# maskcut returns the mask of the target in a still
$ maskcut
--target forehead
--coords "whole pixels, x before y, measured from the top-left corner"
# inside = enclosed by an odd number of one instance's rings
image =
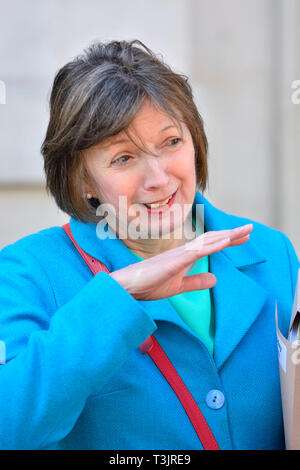
[[[177,123],[174,118],[170,116],[164,111],[159,110],[156,106],[148,102],[143,105],[127,128],[117,134],[106,138],[101,141],[101,147],[104,148],[120,144],[125,143],[131,140],[130,137],[135,139],[137,136],[140,141],[146,141],[156,137],[158,137],[168,130],[177,129],[181,128],[182,124]]]

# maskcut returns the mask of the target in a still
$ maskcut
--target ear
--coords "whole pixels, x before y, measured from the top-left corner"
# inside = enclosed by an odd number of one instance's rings
[[[83,184],[84,192],[84,196],[88,199],[90,199],[94,197],[93,194],[94,192],[91,184],[90,183],[90,179],[85,167],[83,167],[83,176],[84,186]]]
[[[90,199],[94,197],[93,194],[93,192],[91,186],[87,184],[84,184],[84,187],[83,194],[85,198]]]

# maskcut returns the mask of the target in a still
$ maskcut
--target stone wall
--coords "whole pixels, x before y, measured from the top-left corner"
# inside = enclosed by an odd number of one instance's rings
[[[6,101],[0,100],[0,212],[1,218],[0,247],[25,235],[51,225],[59,225],[68,218],[59,212],[53,201],[45,194],[40,147],[47,126],[49,93],[55,72],[93,40],[130,39],[138,38],[159,54],[176,70],[189,76],[193,87],[196,101],[204,120],[209,142],[209,186],[206,195],[220,209],[256,220],[283,231],[291,238],[298,253],[300,253],[300,231],[298,185],[300,174],[299,152],[300,148],[300,105],[293,104],[291,98],[293,81],[300,78],[299,42],[300,2],[280,0],[154,0],[150,2],[143,0],[110,0],[54,0],[43,2],[36,0],[12,0],[8,3],[0,0],[1,16],[0,43],[0,82],[5,84]]]

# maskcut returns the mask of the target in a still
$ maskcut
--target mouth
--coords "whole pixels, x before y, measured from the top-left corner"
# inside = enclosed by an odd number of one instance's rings
[[[175,193],[174,193],[167,198],[166,199],[146,204],[145,202],[144,205],[146,206],[148,213],[155,213],[164,212],[170,208],[173,205],[177,191],[176,189]]]

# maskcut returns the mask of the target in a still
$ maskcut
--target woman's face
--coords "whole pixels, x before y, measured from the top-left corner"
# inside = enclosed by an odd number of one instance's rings
[[[143,232],[147,226],[149,237],[150,231],[159,230],[160,235],[173,232],[182,225],[187,214],[184,210],[184,204],[192,205],[194,200],[196,188],[195,153],[191,135],[187,127],[182,123],[183,135],[171,119],[156,108],[148,99],[143,105],[127,130],[138,147],[122,132],[101,142],[85,151],[84,158],[88,179],[85,190],[103,203],[112,205],[116,212],[117,220],[126,220],[127,224],[135,220],[134,226],[140,221]],[[168,198],[176,192],[172,206],[167,205],[163,209],[157,208],[149,212],[144,204],[148,204]],[[138,146],[149,150],[144,153]],[[120,196],[126,197],[121,204]],[[176,213],[172,214],[176,206]]]

